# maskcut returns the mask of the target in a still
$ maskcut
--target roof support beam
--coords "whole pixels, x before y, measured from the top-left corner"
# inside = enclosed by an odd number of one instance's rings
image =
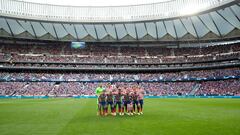
[[[156,31],[157,40],[159,40],[158,34],[158,30],[156,22],[154,22],[155,27]]]
[[[183,23],[181,19],[179,19],[181,24],[182,24],[187,33],[185,35],[188,33],[190,34],[187,29],[185,25]]]
[[[15,37],[11,28],[7,20],[5,19],[7,18],[3,18],[6,22],[6,23],[8,26],[11,33],[12,37]]]
[[[130,34],[129,34],[125,25],[124,23],[123,26],[128,36],[129,35],[130,37]]]
[[[175,25],[173,21],[172,21],[174,29],[174,30],[176,37],[176,41],[178,41],[178,34],[177,34]]]
[[[76,29],[75,25],[73,24],[71,24],[69,25],[73,25],[74,30],[77,38],[77,41],[79,41],[79,39]]]
[[[168,33],[166,34],[170,34],[168,32],[164,21],[162,21],[166,32]]]
[[[105,37],[109,35],[110,37],[110,34],[108,33],[106,28],[104,24],[103,23],[103,27],[107,35]]]
[[[109,35],[106,28],[104,24],[103,23],[103,27],[105,31],[107,34],[108,35]]]
[[[235,26],[231,24],[233,23],[230,22],[223,16],[217,11],[215,12],[219,15],[227,22],[232,26],[235,28]]]
[[[57,34],[56,30],[53,24],[52,23],[53,29],[58,40],[59,40],[59,38]]]
[[[25,30],[23,26],[22,27],[22,23],[21,25],[17,19],[16,21],[24,30],[25,33],[27,31],[29,33],[27,30]],[[20,34],[21,34],[21,33],[20,32]]]
[[[30,20],[29,24],[30,22],[31,27],[33,30],[34,35],[37,40],[37,36],[35,30],[36,29],[34,29],[32,24]]]
[[[230,6],[229,8],[230,10],[233,14],[238,20],[240,23],[240,19],[237,15]]]
[[[99,40],[99,38],[95,25],[93,25],[95,33],[96,33],[97,40]]]
[[[221,38],[222,36],[222,35],[219,30],[211,15],[209,14],[210,19],[212,20],[215,28],[216,28],[218,33]],[[206,25],[208,24],[205,24],[199,16],[196,16],[207,29],[208,27],[208,30],[214,32]]]
[[[117,32],[116,27],[117,26],[113,25],[116,35],[117,40],[119,40],[119,39]]]
[[[212,17],[212,16],[213,15],[209,14],[210,17],[214,24],[214,25],[216,28],[221,38],[223,37],[219,29],[216,24],[216,23]],[[201,20],[201,19],[200,18],[200,20]]]
[[[136,35],[136,39],[139,40],[139,38],[137,32],[136,24],[134,22],[134,26]]]
[[[193,27],[197,37],[198,42],[200,39],[195,26],[193,22],[191,17],[190,16],[190,21]]]
[[[45,29],[45,28],[41,22],[38,23],[42,26],[42,28],[48,33],[44,34],[45,35],[50,33]],[[56,35],[55,29],[54,32]],[[57,37],[57,35],[55,36]],[[59,38],[57,38],[57,39],[58,39]],[[42,35],[42,36],[43,36],[43,35]]]
[[[85,24],[81,24],[86,32],[87,34],[85,37],[88,36],[90,36],[89,32],[87,30],[84,25]],[[84,37],[83,37],[83,38],[84,38]]]

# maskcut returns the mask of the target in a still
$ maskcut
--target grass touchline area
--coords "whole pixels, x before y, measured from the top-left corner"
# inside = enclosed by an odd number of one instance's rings
[[[33,135],[37,134],[52,135],[122,135],[174,135],[178,134],[187,135],[200,135],[204,134],[219,135],[233,135],[240,134],[240,99],[186,99],[182,98],[178,99],[145,99],[144,104],[144,114],[139,116],[138,115],[130,116],[111,116],[101,117],[96,115],[96,99],[84,99],[62,98],[57,98],[53,99],[0,99],[0,135]]]

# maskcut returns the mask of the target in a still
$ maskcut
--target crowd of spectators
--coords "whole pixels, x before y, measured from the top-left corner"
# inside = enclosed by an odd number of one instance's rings
[[[125,82],[117,82],[112,84],[123,88],[127,87],[131,87],[135,85],[138,85],[144,89],[145,95],[154,96],[187,96],[191,95],[204,96],[222,96],[220,95],[228,96],[232,96],[236,95],[240,96],[240,80],[226,80],[222,81],[217,81],[195,82],[180,82],[158,83],[154,82],[154,83],[147,82],[137,83],[133,82],[129,83]],[[24,96],[74,96],[91,95],[95,95],[95,90],[100,83],[96,83],[68,82],[55,83],[51,82],[34,82],[28,83],[24,82],[0,82],[0,95],[17,96],[19,95]],[[199,85],[198,89],[194,89],[196,85]],[[101,83],[102,84],[105,86],[105,84]]]
[[[26,72],[22,73],[18,73],[0,72],[0,79],[10,81],[15,81],[19,79],[23,80],[25,82],[0,82],[0,95],[26,95],[24,96],[34,95],[64,96],[83,95],[94,95],[94,90],[99,83],[81,82],[74,82],[77,81],[112,81],[117,80],[132,81],[134,82],[115,82],[115,85],[124,86],[131,86],[136,85],[136,81],[143,81],[145,82],[140,82],[140,86],[144,88],[146,95],[187,95],[191,94],[200,95],[240,95],[240,80],[209,81],[203,82],[149,82],[149,81],[170,79],[175,80],[181,79],[192,78],[208,78],[228,76],[240,76],[240,68],[231,68],[227,69],[206,70],[190,71],[186,71],[171,73],[136,73],[138,74],[130,73],[63,73],[41,73],[43,72],[36,73]],[[195,93],[191,93],[196,85],[200,85],[199,89]],[[29,80],[36,81],[42,80],[43,81],[50,80],[51,78],[52,82],[29,82]],[[59,81],[66,81],[64,82],[57,82]]]
[[[110,46],[106,46],[90,45],[83,49],[74,49],[69,46],[64,44],[60,45],[53,44],[43,45],[22,45],[10,44],[12,45],[0,44],[0,61],[14,61],[43,62],[73,62],[96,63],[161,63],[184,62],[190,62],[201,61],[222,59],[231,58],[240,58],[240,45],[236,44],[230,45],[222,45],[214,46],[199,48],[174,48],[152,47],[130,47]]]
[[[138,56],[134,57],[130,56],[107,56],[109,57],[103,56],[95,56],[86,55],[82,56],[74,55],[55,55],[35,54],[13,54],[9,56],[10,55],[7,56],[3,54],[0,55],[0,61],[23,62],[68,62],[73,63],[71,62],[80,63],[144,63],[154,63],[170,63],[189,62],[208,61],[219,60],[223,59],[238,58],[240,57],[240,53],[236,52],[232,52],[234,53],[230,53],[222,55],[217,54],[219,55],[192,56],[142,56]]]
[[[240,80],[225,80],[223,81],[215,81],[207,82],[203,82],[199,85],[201,86],[197,92],[195,93],[196,95],[207,96],[211,96],[228,95],[236,95],[240,96]]]
[[[141,80],[153,80],[176,79],[197,78],[211,78],[215,77],[234,76],[240,76],[240,68],[229,68],[227,69],[223,69],[203,70],[189,71],[173,72],[153,73],[60,73],[49,72],[47,73],[41,72],[37,73],[25,72],[17,73],[2,72],[0,73],[0,77],[1,79],[12,80],[21,79],[28,80],[53,79],[69,81],[74,80],[86,81],[97,80],[103,81],[122,80],[132,81]]]
[[[171,73],[97,73],[66,73],[40,72],[36,73],[28,72],[16,73],[4,72],[0,72],[0,79],[5,81],[26,80],[22,82],[0,82],[0,95],[8,95],[12,96],[17,95],[31,96],[32,95],[63,96],[86,95],[94,95],[94,90],[100,83],[80,82],[74,82],[77,81],[112,81],[117,80],[134,81],[132,82],[115,82],[114,85],[126,87],[130,87],[134,85],[140,85],[145,91],[145,95],[202,95],[206,96],[217,95],[240,95],[240,80],[209,81],[197,82],[150,82],[153,80],[177,79],[196,78],[205,78],[229,76],[240,76],[240,68],[231,68],[227,69],[207,70],[186,71]],[[60,65],[36,63],[34,66],[52,67],[64,67],[99,68],[104,67],[119,68],[140,67],[136,65],[131,65],[131,63],[145,63],[149,64],[160,63],[189,62],[194,62],[225,59],[232,58],[240,58],[240,44],[213,46],[198,48],[175,48],[153,47],[141,47],[89,45],[82,49],[74,49],[65,44],[46,43],[48,44],[28,44],[24,45],[20,44],[0,44],[0,61],[7,61],[0,66],[33,66],[32,64],[27,65],[22,63],[17,64],[13,62],[56,62],[69,63]],[[70,63],[102,63],[104,65],[71,65]],[[48,79],[54,80],[51,82],[29,82],[29,80],[50,80]],[[130,65],[108,65],[104,63],[127,63]],[[146,68],[157,66],[151,65],[141,65]],[[148,80],[138,84],[135,82],[140,80]],[[67,81],[65,82],[57,82],[60,81]]]

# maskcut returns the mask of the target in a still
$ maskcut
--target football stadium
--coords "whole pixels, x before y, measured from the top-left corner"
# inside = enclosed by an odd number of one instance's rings
[[[235,135],[240,134],[240,0],[84,0],[0,0],[0,135],[179,135]]]

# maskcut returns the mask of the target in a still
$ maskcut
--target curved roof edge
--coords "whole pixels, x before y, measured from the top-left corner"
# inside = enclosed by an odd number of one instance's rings
[[[25,19],[29,19],[41,21],[69,22],[99,23],[106,22],[117,22],[122,23],[120,22],[145,21],[149,21],[163,19],[169,19],[186,16],[190,15],[203,13],[212,10],[233,4],[238,2],[235,0],[172,0],[161,3],[157,3],[140,5],[131,6],[115,7],[74,7],[51,5],[45,4],[31,3],[22,1],[14,0],[0,0],[0,15],[5,16]]]
[[[238,3],[220,9],[212,10],[209,12],[196,15],[178,18],[161,20],[145,21],[138,22],[106,23],[86,23],[82,22],[76,23],[39,21],[33,20],[12,18],[6,17],[0,17],[0,37],[12,38],[25,39],[46,40],[57,41],[74,41],[97,42],[158,42],[178,42],[185,41],[189,42],[193,41],[193,42],[229,39],[232,38],[240,38],[240,4]]]

